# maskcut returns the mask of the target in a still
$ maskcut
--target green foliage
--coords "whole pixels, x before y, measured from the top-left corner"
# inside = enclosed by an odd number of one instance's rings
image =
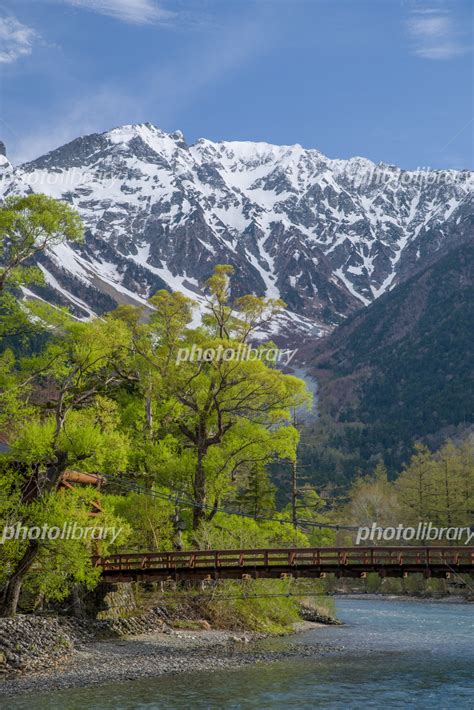
[[[309,403],[309,395],[302,381],[284,374],[260,360],[230,359],[196,359],[180,356],[194,348],[210,352],[229,348],[236,352],[254,328],[275,313],[276,305],[263,299],[245,299],[236,304],[229,303],[229,267],[219,266],[209,281],[208,313],[201,328],[190,329],[193,303],[182,294],[160,291],[150,301],[155,310],[148,323],[140,325],[129,309],[118,314],[122,321],[133,322],[131,366],[134,374],[135,392],[143,401],[141,414],[129,395],[123,416],[136,418],[135,464],[144,478],[180,491],[193,498],[196,504],[192,527],[197,528],[206,515],[206,506],[215,506],[234,490],[239,474],[253,466],[264,466],[279,458],[294,458],[298,437],[296,430],[289,425],[291,408]],[[240,303],[242,311],[235,311]]]
[[[3,525],[25,528],[61,528],[77,525],[78,528],[98,527],[122,529],[116,542],[125,546],[132,530],[127,521],[114,513],[111,506],[105,503],[106,497],[89,487],[80,489],[55,491],[31,503],[25,503],[21,498],[21,488],[16,485],[18,475],[13,468],[4,463],[0,477],[1,491],[7,494],[8,505],[0,508],[0,523],[3,530]],[[86,589],[94,588],[99,579],[100,571],[92,565],[91,555],[108,555],[112,550],[110,537],[102,540],[94,539],[62,539],[60,535],[57,539],[41,539],[38,544],[38,553],[24,580],[24,588],[37,595],[43,595],[50,599],[60,600],[66,598],[75,584],[81,584]],[[6,580],[17,562],[29,547],[26,533],[17,539],[6,540],[0,547],[0,584]],[[90,516],[91,505],[97,502],[104,508],[100,518]]]
[[[127,522],[130,527],[130,535],[127,541],[127,547],[150,551],[167,550],[173,550],[175,539],[175,532],[172,520],[174,509],[172,503],[162,500],[158,501],[147,495],[135,493],[130,493],[126,495],[108,495],[105,501],[106,507],[111,510],[119,517]]]
[[[239,360],[183,361],[178,355],[182,347],[238,348],[254,330],[276,314],[283,304],[251,296],[229,303],[229,267],[218,267],[209,282],[209,313],[202,327],[190,329],[193,303],[180,293],[157,292],[150,302],[154,310],[149,320],[143,320],[141,310],[124,305],[105,317],[87,322],[73,321],[65,311],[35,308],[35,317],[48,331],[48,338],[38,352],[21,357],[6,349],[0,357],[1,426],[9,430],[9,452],[3,457],[6,468],[0,482],[17,508],[2,511],[5,520],[12,518],[26,525],[39,520],[58,521],[68,518],[84,522],[98,492],[64,496],[57,489],[66,468],[112,476],[115,482],[122,472],[137,479],[151,492],[172,496],[174,491],[192,502],[190,507],[137,493],[124,494],[115,483],[110,494],[101,496],[102,517],[126,521],[127,544],[142,549],[170,549],[186,545],[241,546],[308,545],[308,538],[290,524],[288,513],[276,513],[272,486],[265,467],[276,459],[294,459],[300,435],[290,424],[292,409],[310,402],[303,381],[285,375],[263,360]],[[6,570],[3,583],[20,577],[27,589],[49,599],[59,599],[77,582],[87,589],[97,582],[97,570],[89,565],[90,546],[69,541],[53,545],[24,543],[7,545],[1,552]],[[9,264],[2,271],[5,285],[27,274],[20,268],[24,255],[79,235],[77,220],[68,212],[37,199],[10,201],[3,214],[3,256]],[[255,517],[262,511],[274,513],[278,522],[252,521],[215,512],[221,506],[236,506],[238,491],[243,507],[252,507]],[[33,494],[24,494],[34,477]],[[17,480],[10,480],[16,470]]]
[[[20,577],[25,589],[42,599],[63,600],[75,584],[89,590],[98,582],[98,570],[90,562],[91,555],[127,549],[303,547],[335,544],[335,532],[314,526],[343,518],[362,524],[375,521],[383,524],[428,517],[434,522],[466,524],[472,509],[472,448],[448,444],[435,455],[420,447],[396,484],[391,483],[377,447],[387,441],[380,426],[370,427],[359,411],[345,412],[344,421],[331,428],[327,409],[318,423],[317,437],[305,447],[306,454],[324,472],[337,457],[337,474],[342,483],[353,474],[353,463],[365,459],[362,471],[377,470],[355,481],[345,508],[331,511],[311,484],[298,491],[298,530],[292,524],[289,506],[278,512],[272,470],[276,462],[295,462],[300,435],[293,422],[296,409],[310,405],[310,396],[302,380],[284,374],[265,359],[184,358],[193,348],[206,352],[238,351],[260,327],[267,324],[284,308],[283,302],[249,295],[231,301],[231,266],[219,265],[207,284],[207,312],[200,327],[192,327],[194,303],[183,294],[160,291],[149,300],[154,312],[146,319],[141,309],[123,305],[106,316],[87,322],[74,321],[67,312],[37,304],[26,307],[17,300],[15,289],[38,276],[28,263],[35,254],[68,239],[81,239],[82,229],[78,216],[65,205],[40,195],[9,199],[0,213],[0,336],[0,431],[8,431],[9,451],[0,458],[0,524],[60,526],[71,521],[86,527],[91,524],[91,509],[98,503],[101,510],[93,524],[124,529],[114,548],[108,542],[47,540],[32,546],[27,540],[10,540],[1,546],[0,586],[8,592],[11,581]],[[223,585],[229,597],[247,593],[247,599],[217,600],[209,605],[209,615],[263,631],[286,630],[298,617],[298,603],[292,598],[263,599],[263,590],[278,594],[290,583],[281,581]],[[107,494],[92,488],[59,489],[62,475],[69,468],[111,476]],[[122,474],[140,483],[145,491],[125,493],[117,482]],[[365,402],[379,411],[384,405],[369,382]],[[41,336],[33,348],[17,337],[30,329]],[[362,328],[364,336],[355,355],[363,360],[368,333]],[[401,378],[394,360],[388,377]],[[380,366],[375,347],[370,366]],[[17,339],[10,349],[8,339],[15,331]],[[403,426],[389,418],[391,429]]]
[[[355,480],[350,492],[350,502],[348,513],[351,520],[356,521],[360,525],[371,525],[374,521],[387,526],[399,522],[399,507],[395,489],[388,480],[385,468],[379,464],[372,475],[363,476]]]
[[[380,464],[372,475],[362,476],[355,480],[349,493],[349,500],[338,512],[339,518],[358,526],[370,526],[374,523],[382,527],[395,527],[399,525],[416,527],[418,523],[431,523],[438,527],[469,527],[472,523],[472,513],[474,501],[474,442],[471,438],[460,444],[456,445],[449,441],[436,452],[430,452],[424,445],[418,445],[412,458],[394,482],[389,481],[384,467]],[[338,540],[341,544],[351,544],[353,533],[340,533]],[[423,544],[415,539],[412,544]],[[382,540],[376,544],[384,544]]]
[[[22,301],[18,299],[19,288],[44,282],[41,270],[30,263],[35,256],[65,241],[80,241],[83,237],[83,227],[79,215],[68,205],[41,194],[31,194],[27,196],[10,196],[5,199],[0,210],[0,352],[8,347],[18,350],[35,349],[41,347],[47,338],[41,317],[54,310],[44,304],[35,304],[31,301]],[[39,318],[36,312],[41,311]]]
[[[272,516],[276,509],[275,493],[276,487],[271,481],[267,470],[262,466],[252,466],[249,470],[239,477],[239,485],[235,497],[235,501],[239,510],[256,518],[264,516]]]
[[[395,483],[395,487],[404,518],[410,522],[428,520],[439,526],[447,525],[468,526],[472,525],[472,512],[474,508],[474,441],[471,439],[458,446],[449,441],[437,452],[433,454],[424,446],[419,445],[415,454]]]
[[[276,514],[277,521],[257,521],[235,515],[219,513],[210,521],[203,521],[198,530],[193,532],[192,541],[196,543],[199,549],[244,549],[274,547],[308,547],[308,539],[305,534],[294,528],[287,514]]]
[[[300,620],[299,604],[296,599],[287,596],[292,586],[285,580],[249,580],[241,582],[226,582],[222,584],[219,594],[223,599],[214,598],[208,602],[204,602],[204,608],[213,623],[221,628],[246,629],[267,633],[283,633],[292,630],[293,624]]]
[[[451,287],[439,297],[431,285],[442,282],[436,269],[425,277],[427,307],[406,338],[395,337],[388,344],[376,323],[402,312],[405,300],[414,292],[412,283],[376,303],[356,328],[349,325],[346,345],[352,358],[325,363],[344,378],[352,378],[352,369],[362,368],[365,376],[357,380],[358,394],[342,409],[334,390],[322,390],[322,414],[315,431],[303,431],[306,445],[300,463],[312,463],[322,480],[345,484],[360,470],[343,508],[330,510],[311,484],[298,491],[298,530],[292,525],[289,505],[278,512],[272,471],[277,462],[295,461],[300,438],[292,416],[298,408],[310,405],[310,396],[302,380],[284,374],[266,359],[219,358],[214,353],[238,349],[285,307],[282,301],[247,295],[231,301],[231,266],[219,265],[207,283],[207,311],[199,328],[191,327],[195,304],[183,294],[160,291],[150,299],[152,314],[146,319],[142,310],[128,305],[87,323],[75,321],[63,310],[18,301],[17,289],[41,277],[31,263],[33,256],[67,239],[82,239],[81,220],[68,206],[41,195],[8,198],[0,213],[0,432],[8,432],[9,451],[0,458],[0,525],[61,526],[65,523],[123,528],[117,544],[87,540],[43,540],[34,546],[26,540],[7,540],[0,548],[0,587],[9,592],[11,580],[20,579],[27,591],[44,600],[63,600],[76,584],[91,590],[100,577],[90,555],[128,549],[303,547],[336,544],[335,532],[314,526],[341,519],[361,525],[376,522],[383,525],[429,520],[438,524],[470,525],[474,500],[472,445],[457,446],[449,442],[434,454],[421,445],[394,485],[382,463],[383,459],[392,474],[407,451],[414,431],[426,434],[465,417],[463,392],[467,379],[462,358],[468,344],[465,307]],[[226,583],[220,588],[227,599],[208,601],[208,616],[222,625],[270,631],[286,630],[299,618],[297,601],[287,595],[291,581]],[[65,470],[71,468],[114,477],[106,493],[85,486],[63,491],[59,486]],[[139,482],[146,492],[125,492],[116,482],[122,474]],[[213,353],[215,357],[189,358],[191,348]],[[321,589],[320,583],[308,583],[307,594]],[[441,407],[447,391],[450,412]],[[98,504],[101,512],[92,519],[91,510]],[[451,276],[462,264],[451,264]],[[444,395],[433,395],[433,383]]]
[[[462,435],[472,423],[472,398],[473,386],[472,355],[474,348],[474,293],[473,280],[474,246],[471,241],[452,249],[430,266],[385,294],[365,309],[354,314],[330,336],[325,344],[316,345],[317,355],[316,376],[320,384],[318,395],[321,420],[301,437],[308,444],[305,461],[312,462],[317,473],[315,484],[337,483],[346,486],[358,472],[369,473],[382,457],[391,477],[410,459],[415,441],[421,441],[433,448],[440,447],[447,435]]]
[[[12,196],[5,198],[0,212],[0,292],[7,284],[16,286],[29,283],[37,277],[37,272],[22,264],[34,255],[61,243],[66,240],[79,241],[83,238],[82,218],[68,205],[42,194],[31,194],[26,196]]]
[[[335,532],[332,528],[324,528],[312,527],[310,523],[331,524],[331,517],[328,513],[327,508],[327,502],[322,499],[313,487],[306,485],[299,492],[297,500],[297,519],[300,525],[305,531],[310,545],[315,547],[324,546],[334,546],[336,537]],[[291,505],[288,505],[285,510],[291,516]]]
[[[92,564],[91,555],[107,555],[113,551],[109,539],[103,540],[67,540],[41,541],[38,555],[25,580],[25,589],[53,600],[64,600],[70,593],[74,585],[79,584],[86,590],[94,588],[100,579],[100,571]],[[50,527],[56,526],[60,528],[76,523],[84,528],[92,526],[121,528],[119,541],[122,545],[126,544],[130,529],[125,520],[105,510],[101,514],[100,519],[92,518],[89,511],[92,503],[103,498],[93,489],[89,488],[73,491],[62,491],[48,496],[29,509],[28,514],[28,524],[41,526],[46,523]]]

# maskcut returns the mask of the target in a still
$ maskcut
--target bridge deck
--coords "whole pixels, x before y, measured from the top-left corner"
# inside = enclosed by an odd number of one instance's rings
[[[454,574],[474,574],[474,547],[416,547],[399,547],[294,548],[234,550],[209,550],[170,552],[122,553],[103,558],[94,558],[95,564],[103,568],[103,580],[107,582],[127,581],[193,580],[212,579],[277,578],[289,575],[296,577],[323,577],[329,573],[346,577],[362,577],[371,572],[375,572],[382,576],[402,577],[414,573],[421,573],[428,577],[443,577],[448,578]]]

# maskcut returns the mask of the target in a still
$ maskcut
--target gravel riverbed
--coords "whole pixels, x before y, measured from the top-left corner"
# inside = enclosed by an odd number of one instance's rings
[[[261,635],[213,630],[183,631],[172,630],[165,632],[156,632],[141,634],[126,638],[86,642],[77,644],[72,654],[62,666],[11,677],[5,677],[0,680],[0,697],[33,692],[75,687],[83,687],[137,679],[141,678],[198,671],[210,671],[276,661],[292,657],[321,655],[338,651],[337,647],[297,644],[286,641],[283,650],[259,648],[259,639]],[[296,632],[321,626],[315,623],[305,622],[296,626]]]

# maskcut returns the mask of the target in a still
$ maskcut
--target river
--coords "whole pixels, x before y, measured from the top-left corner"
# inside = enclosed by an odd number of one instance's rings
[[[20,697],[8,701],[9,710],[95,710],[181,710],[228,709],[232,710],[335,709],[364,710],[368,708],[391,710],[396,708],[423,710],[472,710],[474,706],[474,650],[473,637],[474,605],[467,604],[341,598],[337,600],[337,613],[345,626],[317,628],[292,638],[292,643],[316,644],[327,643],[344,649],[327,655],[281,661],[271,664],[203,674],[191,673],[86,689],[74,689]],[[268,644],[286,644],[287,640],[277,639],[264,642]]]

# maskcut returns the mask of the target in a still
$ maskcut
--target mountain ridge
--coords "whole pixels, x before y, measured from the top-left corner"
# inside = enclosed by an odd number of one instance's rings
[[[249,291],[283,299],[288,305],[285,328],[290,332],[320,336],[420,268],[435,254],[463,240],[473,225],[473,173],[466,171],[433,171],[422,174],[372,162],[365,158],[329,159],[316,149],[239,141],[213,142],[203,138],[188,146],[181,132],[167,133],[149,123],[124,126],[79,138],[15,169],[3,159],[1,189],[3,195],[40,191],[69,202],[81,213],[87,229],[84,246],[63,245],[39,259],[46,283],[35,295],[70,306],[79,317],[89,317],[112,307],[117,302],[143,303],[159,288],[180,289],[202,303],[203,285],[216,263],[231,263],[236,271],[233,287],[234,297]]]

